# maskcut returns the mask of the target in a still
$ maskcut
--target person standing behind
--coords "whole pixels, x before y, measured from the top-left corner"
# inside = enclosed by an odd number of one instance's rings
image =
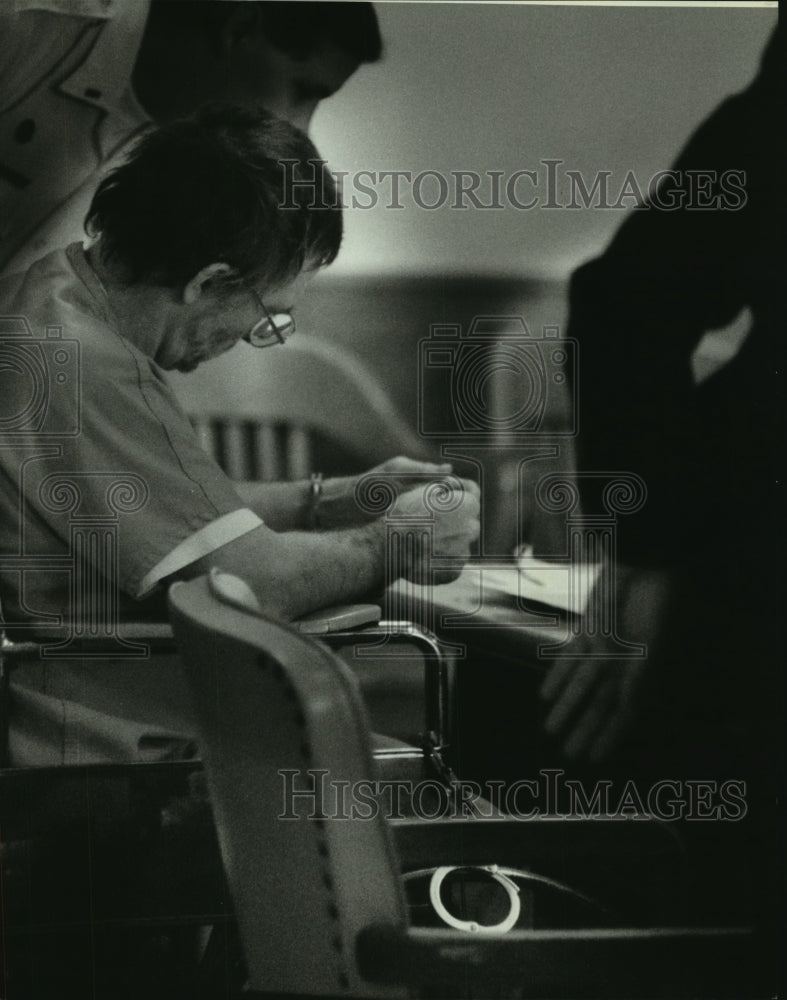
[[[645,781],[739,781],[745,789],[746,823],[686,823],[684,828],[698,866],[707,876],[699,895],[715,916],[753,894],[758,917],[766,918],[774,883],[775,843],[784,771],[782,744],[784,719],[781,488],[784,446],[784,400],[781,363],[785,330],[783,296],[785,197],[778,138],[782,111],[783,30],[777,27],[766,50],[758,76],[746,90],[727,99],[696,132],[649,203],[631,214],[602,256],[577,270],[571,284],[569,334],[580,342],[578,466],[581,472],[625,471],[639,474],[648,492],[644,506],[618,523],[617,612],[622,636],[647,644],[647,659],[616,661],[593,658],[593,643],[549,667],[542,686],[547,731],[559,739],[568,758],[618,768]],[[736,355],[701,380],[692,371],[693,354],[706,333],[729,325],[747,309],[751,326]],[[594,511],[600,498],[587,489],[582,501]],[[748,864],[759,870],[741,890]]]
[[[121,162],[132,141],[153,124],[188,115],[208,101],[227,101],[251,107],[260,106],[306,130],[319,102],[335,93],[362,63],[378,60],[382,46],[376,16],[371,3],[266,3],[255,0],[18,0],[0,13],[0,268],[7,273],[23,270],[45,253],[83,237],[82,223],[99,180]]]

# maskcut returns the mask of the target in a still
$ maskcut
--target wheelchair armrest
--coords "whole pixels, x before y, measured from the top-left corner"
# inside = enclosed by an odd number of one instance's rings
[[[683,928],[551,930],[515,930],[503,935],[480,936],[449,929],[372,926],[361,931],[356,940],[357,963],[364,978],[379,983],[446,989],[453,986],[480,996],[490,995],[490,988],[516,987],[518,997],[531,998],[629,997],[728,997],[760,995],[758,987],[767,987],[768,971],[763,959],[763,943],[750,928]]]
[[[339,605],[323,609],[300,618],[294,623],[296,628],[302,633],[316,636],[323,636],[338,632],[345,633],[349,630],[378,624],[382,616],[382,610],[378,605],[370,604],[352,604],[350,605]]]

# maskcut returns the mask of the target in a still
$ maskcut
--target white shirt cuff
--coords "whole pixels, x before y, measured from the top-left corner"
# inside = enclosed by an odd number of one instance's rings
[[[161,580],[175,573],[194,562],[262,525],[264,521],[248,508],[233,511],[218,518],[191,535],[179,544],[148,572],[140,583],[136,595],[139,599],[146,596]]]

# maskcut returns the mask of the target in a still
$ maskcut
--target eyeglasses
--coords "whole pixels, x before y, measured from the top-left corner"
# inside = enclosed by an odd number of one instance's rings
[[[270,314],[261,298],[254,288],[249,288],[251,293],[255,299],[259,309],[263,315],[243,338],[247,343],[256,348],[264,348],[283,343],[295,332],[295,322],[293,316],[285,312]]]

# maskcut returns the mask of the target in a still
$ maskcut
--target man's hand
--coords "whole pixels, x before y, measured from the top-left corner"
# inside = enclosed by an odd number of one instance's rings
[[[362,476],[329,479],[324,482],[316,513],[316,525],[321,531],[355,526],[372,520],[376,515],[362,510],[357,503],[356,487]],[[451,473],[452,465],[419,461],[400,456],[389,460],[363,474],[363,476],[378,476],[399,493],[404,493],[419,485],[423,485],[426,477],[433,477],[435,481]]]
[[[561,739],[563,750],[567,757],[600,761],[610,754],[636,718],[643,698],[644,679],[658,641],[670,588],[666,573],[617,568],[617,617],[619,633],[624,640],[643,643],[646,647],[645,658],[618,660],[597,658],[598,642],[584,636],[577,639],[575,651],[585,655],[558,659],[548,670],[539,691],[548,708],[545,731]]]
[[[400,548],[401,563],[398,567],[406,578],[417,583],[435,582],[440,583],[450,582],[458,577],[480,532],[480,492],[476,483],[451,476],[443,482],[437,482],[411,490],[400,495],[389,514],[389,525],[401,518],[403,534],[406,530],[407,519],[428,518],[432,526],[432,544],[430,553],[423,551],[423,546],[403,544]],[[457,561],[453,566],[435,570],[430,564],[429,556],[448,557]],[[428,572],[432,573],[431,580],[427,580]]]
[[[432,476],[430,467],[427,482],[414,489],[384,497],[383,508],[363,525],[336,531],[273,530],[265,523],[189,565],[179,574],[187,579],[216,568],[239,577],[250,586],[265,613],[289,621],[317,609],[358,599],[390,582],[391,558],[396,558],[395,572],[422,584],[434,570],[417,536],[431,534],[431,552],[453,560],[445,579],[456,578],[479,532],[479,491],[477,486],[452,475]],[[402,544],[398,555],[391,544],[393,532],[388,527],[402,517]],[[416,523],[428,524],[428,533],[407,530]]]

